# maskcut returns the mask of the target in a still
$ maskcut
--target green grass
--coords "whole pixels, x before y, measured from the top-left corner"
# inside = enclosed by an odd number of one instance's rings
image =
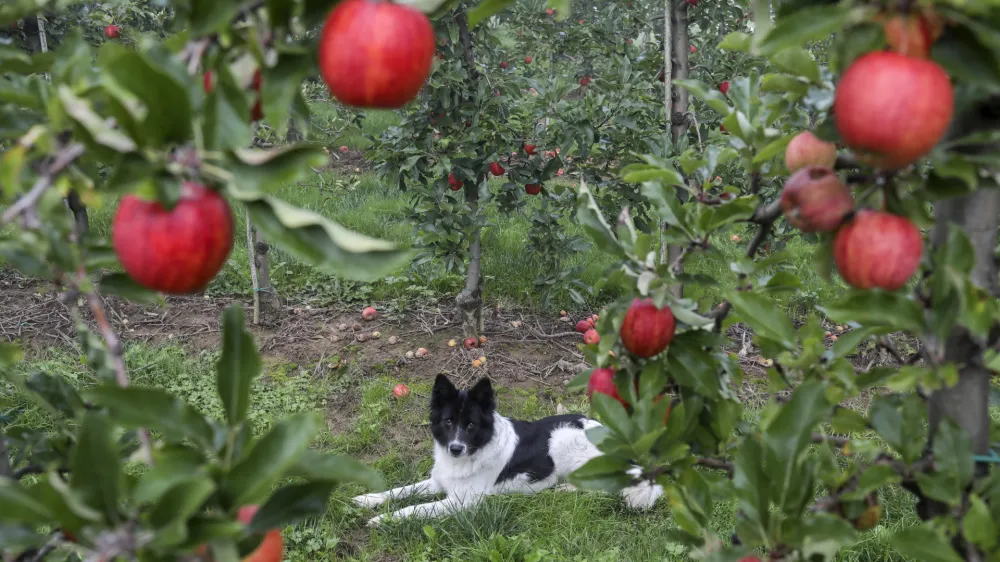
[[[339,559],[363,561],[388,559],[458,561],[593,561],[686,560],[684,548],[666,538],[674,526],[665,500],[650,513],[638,514],[627,510],[618,498],[599,493],[546,491],[534,496],[501,496],[489,498],[481,507],[445,519],[389,522],[371,531],[364,522],[375,513],[352,505],[349,498],[364,491],[354,484],[336,490],[325,517],[283,529],[287,547],[286,560],[297,562]],[[390,388],[399,380],[378,376],[359,381],[345,372],[317,377],[309,366],[298,368],[287,363],[269,361],[263,377],[254,384],[250,416],[259,432],[277,418],[298,411],[340,412],[335,425],[316,439],[315,447],[359,457],[382,473],[390,487],[422,480],[431,468],[430,437],[425,419],[430,382],[410,381],[411,397],[401,401],[390,399]],[[136,384],[161,387],[184,397],[201,411],[218,418],[222,413],[214,391],[214,353],[193,355],[178,347],[153,348],[134,344],[127,349],[126,358]],[[893,530],[913,523],[912,497],[892,486],[881,495],[887,513],[880,527],[862,535],[860,543],[841,553],[839,561],[897,561],[887,542]],[[76,356],[51,349],[17,368],[22,374],[38,370],[61,375],[80,387],[93,384],[90,373]],[[498,403],[504,415],[530,419],[555,413],[552,402],[526,390],[499,389]],[[714,505],[711,527],[725,541],[734,529],[735,502],[725,500]],[[16,423],[45,428],[48,417],[38,408],[0,383],[1,394],[13,395],[13,405],[26,407]],[[560,397],[570,411],[586,412],[586,402],[582,395]],[[759,412],[748,408],[744,417],[753,423]],[[407,504],[395,503],[380,509],[378,514]]]

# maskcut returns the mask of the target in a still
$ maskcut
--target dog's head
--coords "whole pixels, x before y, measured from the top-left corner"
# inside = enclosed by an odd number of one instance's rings
[[[469,390],[458,390],[446,375],[440,374],[436,378],[431,397],[430,425],[434,439],[455,458],[472,455],[492,440],[494,429],[495,396],[490,381],[486,378],[481,379]]]

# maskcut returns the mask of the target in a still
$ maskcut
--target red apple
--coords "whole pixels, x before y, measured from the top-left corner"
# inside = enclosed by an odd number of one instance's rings
[[[724,82],[720,83],[718,87],[719,91],[725,95],[727,94],[730,87],[730,85],[728,81],[722,81]]]
[[[226,200],[217,192],[197,183],[186,182],[182,185],[180,199],[174,209],[166,210],[157,201],[146,201],[130,194],[123,197],[114,217],[112,228],[112,239],[115,252],[129,276],[144,287],[170,294],[187,294],[202,291],[225,264],[233,244],[233,217]]]
[[[524,59],[524,63],[527,64],[531,64],[532,60],[533,60],[531,56],[526,56]]]
[[[581,320],[576,323],[575,330],[580,333],[585,333],[593,327],[588,320]]]
[[[422,87],[431,70],[435,48],[435,35],[431,23],[423,13],[411,7],[400,4],[367,0],[346,0],[334,6],[327,18],[320,37],[318,46],[320,71],[332,94],[342,103],[353,106],[391,109],[400,107],[414,98]]]
[[[764,562],[759,557],[755,556],[747,556],[740,558],[738,562]]]
[[[829,168],[833,167],[837,157],[837,149],[835,144],[823,141],[810,132],[806,131],[795,136],[786,147],[785,156],[785,163],[790,172],[794,172],[808,165],[820,166]]]
[[[536,145],[532,144],[525,144],[524,146],[524,150],[526,154],[530,155],[534,155],[536,151]]]
[[[394,386],[392,393],[394,397],[398,399],[407,397],[409,394],[409,390],[407,385],[401,383]]]
[[[578,23],[583,23],[583,20],[579,20],[581,21],[575,22]]]
[[[508,61],[502,61],[499,65],[500,68],[504,70],[506,70],[509,66],[509,65]]]
[[[597,344],[600,340],[600,336],[596,329],[592,328],[585,332],[583,337],[585,344],[590,345]]]
[[[690,53],[694,53],[697,52],[697,48],[694,46],[692,45],[689,47]]]
[[[541,191],[542,187],[541,183],[536,183],[532,184],[525,184],[525,192],[530,195],[538,195]]]
[[[342,146],[338,148],[341,153],[345,153],[349,152],[350,149],[346,146]]]
[[[504,174],[505,170],[502,165],[497,162],[492,162],[490,165],[490,169],[491,173],[495,176],[500,176]]]
[[[940,35],[943,30],[943,26],[940,17],[931,10],[925,10],[924,13],[894,14],[880,14],[876,19],[882,23],[887,42],[891,51],[904,55],[920,58],[928,58],[933,43]]]
[[[795,227],[804,232],[828,232],[836,230],[854,207],[854,201],[850,190],[840,179],[832,169],[819,166],[808,166],[799,170],[789,178],[780,196],[780,206],[787,220]]]
[[[676,325],[672,311],[668,305],[658,309],[651,299],[640,300],[636,298],[625,315],[620,331],[620,336],[623,344],[630,353],[639,357],[648,358],[659,354],[669,345],[674,336]]]
[[[941,140],[951,121],[953,113],[953,90],[948,74],[934,62],[890,52],[871,52],[859,58],[844,72],[836,89],[834,105],[834,117],[838,131],[844,143],[852,149],[862,161],[879,168],[898,169],[913,163],[926,154]]]
[[[587,76],[582,77],[579,82],[580,86],[588,86],[591,81],[591,79],[589,75],[585,75]]]
[[[557,170],[557,176],[561,176],[564,175],[564,170],[561,168]]]
[[[104,33],[107,39],[117,39],[120,35],[120,27],[116,25],[109,25],[104,28]]]
[[[479,347],[479,342],[478,338],[474,337],[467,337],[463,342],[464,347],[468,350],[474,349]]]
[[[699,2],[699,0],[686,0],[686,3],[691,6],[697,6]]]
[[[724,134],[728,135],[729,133],[724,124],[720,124],[720,131]]]
[[[633,42],[634,41],[630,38],[626,40],[626,44],[629,45],[631,45]]]
[[[598,368],[593,371],[588,381],[588,385],[587,390],[588,398],[592,400],[593,395],[595,392],[608,395],[617,400],[624,405],[628,405],[626,401],[621,397],[614,382],[614,378],[615,370],[610,368]]]
[[[549,15],[553,15],[555,11],[555,10],[551,8],[547,8],[545,11],[545,13]]]
[[[370,306],[363,309],[362,313],[361,313],[363,320],[368,321],[374,321],[377,317],[377,310],[373,307]]]
[[[836,234],[833,245],[833,258],[842,278],[850,285],[859,289],[881,288],[887,290],[896,290],[904,286],[920,265],[923,249],[921,232],[907,218],[879,211],[861,210],[854,216],[853,220],[841,228]]]
[[[209,94],[214,90],[215,81],[214,72],[215,71],[209,70],[204,73],[203,78],[203,88],[206,93]]]
[[[462,181],[457,179],[453,173],[449,174],[448,181],[449,188],[453,191],[457,191],[461,189],[464,185]]]
[[[257,548],[250,554],[242,559],[245,562],[281,562],[284,553],[283,540],[280,531],[276,530],[271,530],[266,533],[264,539]],[[257,505],[243,506],[238,511],[238,520],[245,525],[249,525],[258,509]]]

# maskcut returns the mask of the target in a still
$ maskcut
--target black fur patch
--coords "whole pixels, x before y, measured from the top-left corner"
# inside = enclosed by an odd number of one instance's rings
[[[552,433],[556,428],[566,426],[582,429],[584,416],[572,414],[547,417],[533,422],[518,420],[510,420],[518,437],[518,442],[513,456],[497,478],[497,483],[515,478],[521,474],[528,474],[530,483],[545,479],[551,475],[554,469],[554,463],[549,453],[549,441]]]

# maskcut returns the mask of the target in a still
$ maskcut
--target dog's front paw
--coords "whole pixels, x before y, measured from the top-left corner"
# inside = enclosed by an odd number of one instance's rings
[[[366,523],[368,527],[375,528],[379,526],[386,516],[380,515],[369,519]]]
[[[357,496],[352,498],[352,502],[359,506],[369,508],[373,508],[377,507],[386,501],[382,495],[377,493],[368,494]]]

